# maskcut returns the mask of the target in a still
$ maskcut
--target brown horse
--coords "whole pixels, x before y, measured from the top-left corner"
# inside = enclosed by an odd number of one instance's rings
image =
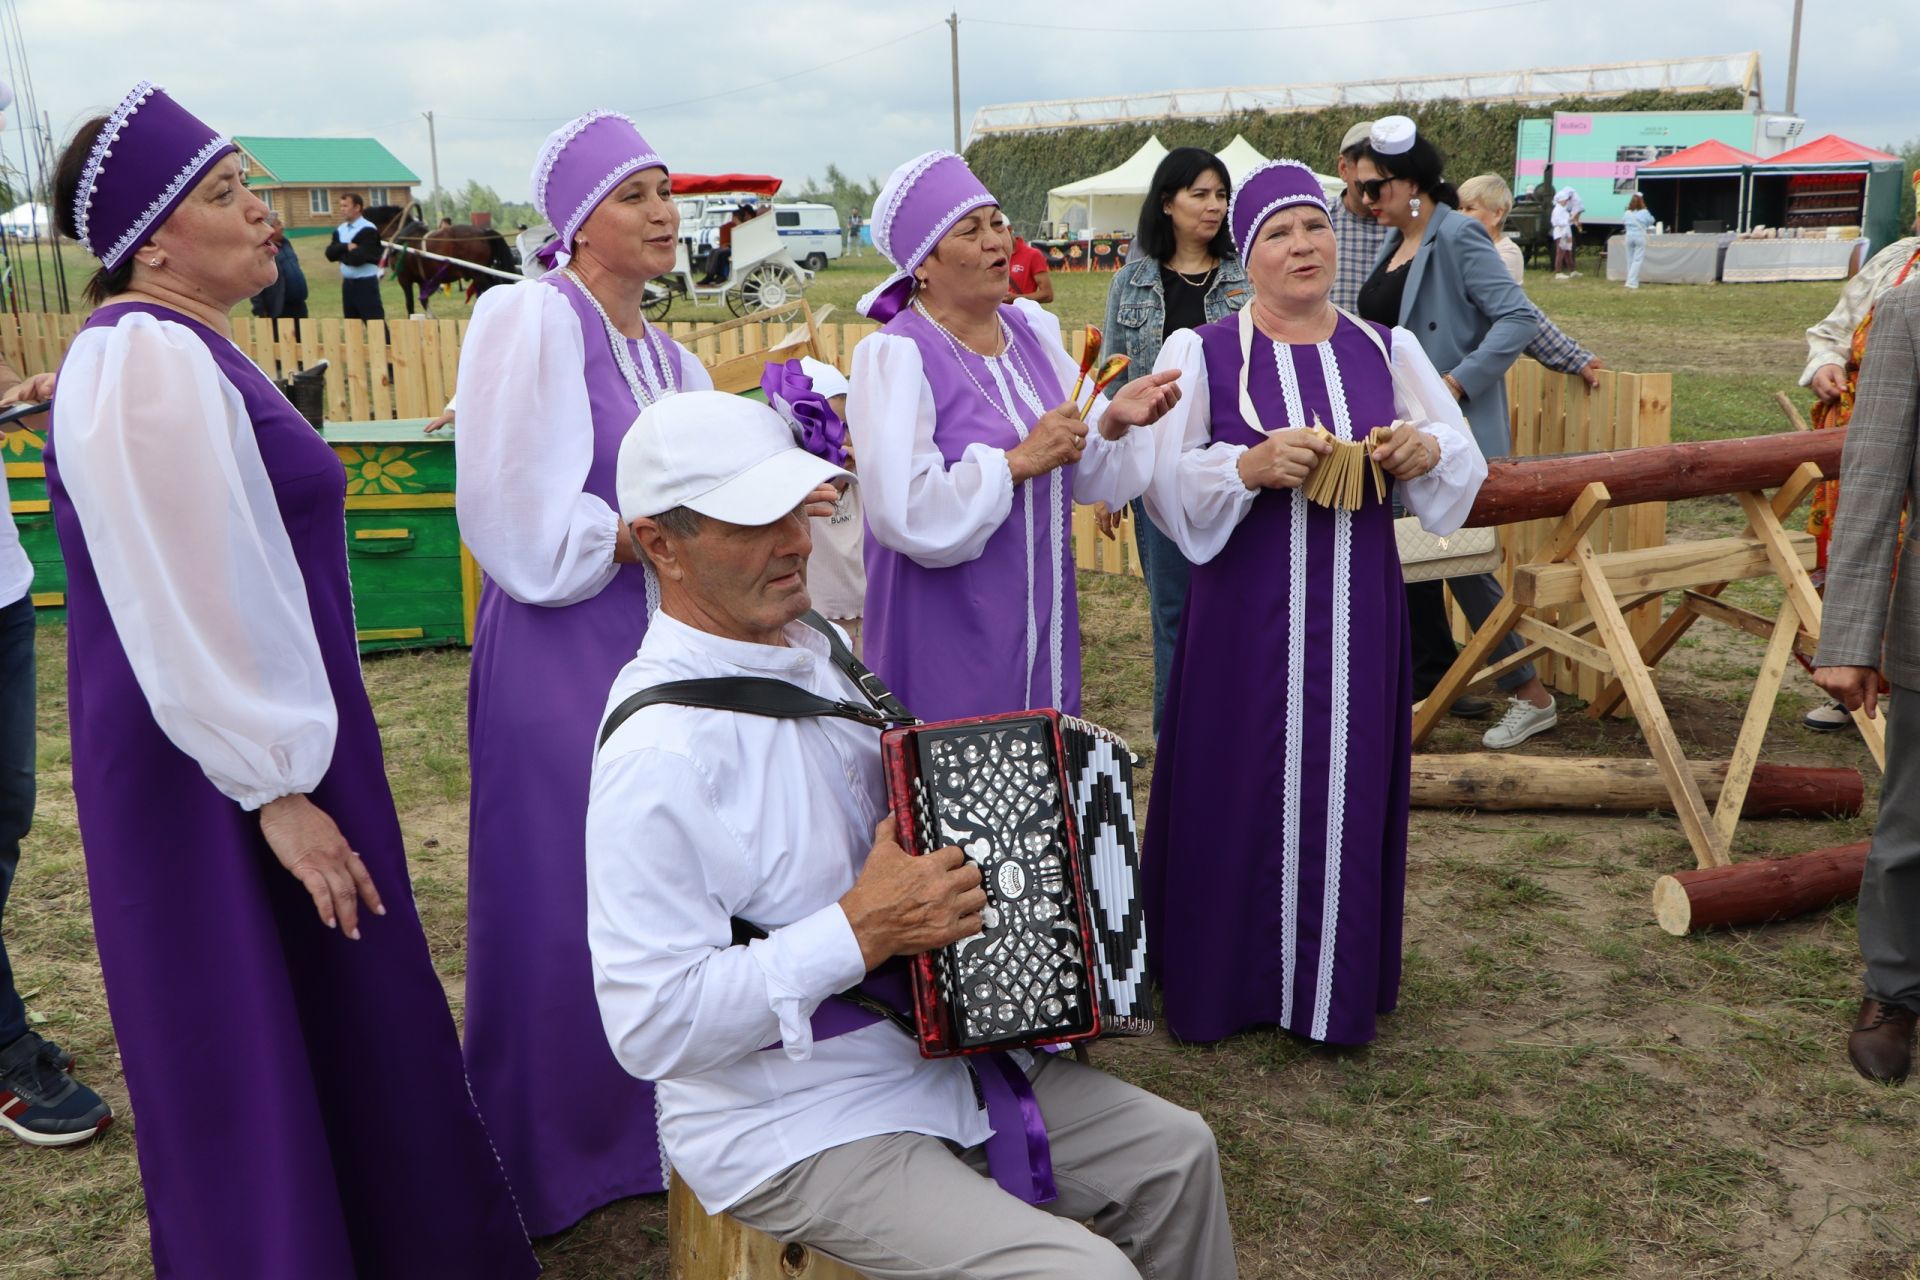
[[[464,282],[475,295],[505,281],[487,272],[440,260],[445,258],[515,274],[518,266],[504,237],[496,230],[463,224],[429,231],[412,208],[385,206],[367,210],[368,218],[382,228],[381,238],[402,247],[388,251],[410,315],[415,310],[415,289],[419,290],[420,310],[430,313],[429,298],[436,289]],[[407,251],[413,247],[440,257],[429,257]]]

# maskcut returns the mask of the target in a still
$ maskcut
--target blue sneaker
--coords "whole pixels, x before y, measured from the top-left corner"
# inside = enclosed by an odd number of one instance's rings
[[[66,1146],[88,1141],[112,1123],[112,1111],[97,1093],[74,1080],[60,1064],[71,1059],[31,1031],[0,1050],[0,1127],[10,1131],[23,1141],[34,1146]]]

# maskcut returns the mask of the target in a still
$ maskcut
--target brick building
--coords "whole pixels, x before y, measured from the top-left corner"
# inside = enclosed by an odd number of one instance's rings
[[[290,236],[322,234],[337,226],[334,198],[341,191],[359,192],[369,206],[408,204],[420,179],[374,138],[306,138],[241,136],[234,139],[246,158],[246,184],[280,214]]]

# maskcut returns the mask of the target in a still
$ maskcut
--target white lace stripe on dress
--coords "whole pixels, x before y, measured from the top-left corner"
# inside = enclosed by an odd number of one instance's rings
[[[1303,777],[1308,551],[1307,503],[1298,488],[1289,491],[1289,576],[1282,826],[1282,1025],[1293,1030],[1296,958],[1299,928],[1299,879],[1302,843],[1300,801]],[[1290,349],[1283,344],[1268,343],[1280,379],[1285,415],[1284,428],[1307,425],[1298,380]]]
[[[338,719],[298,565],[240,393],[225,378],[200,338],[183,326],[138,313],[76,336],[62,368],[54,421],[60,474],[80,523],[108,612],[154,718],[169,740],[198,764],[215,787],[247,809],[318,786],[332,758]]]
[[[1337,950],[1347,776],[1350,697],[1351,594],[1353,511],[1335,510],[1334,517],[1333,597],[1329,689],[1330,712],[1328,728],[1329,758],[1326,797],[1325,864],[1319,935],[1319,951],[1310,1037],[1325,1041],[1332,994],[1334,961]],[[1333,431],[1341,439],[1355,439],[1355,432],[1333,343],[1324,341],[1316,346],[1334,420]]]

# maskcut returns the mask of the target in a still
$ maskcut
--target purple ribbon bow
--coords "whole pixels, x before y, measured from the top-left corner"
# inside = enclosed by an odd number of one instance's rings
[[[760,384],[769,404],[787,420],[802,449],[836,466],[844,466],[847,455],[845,426],[825,396],[814,390],[812,380],[798,358],[782,362],[768,362],[764,368]]]

